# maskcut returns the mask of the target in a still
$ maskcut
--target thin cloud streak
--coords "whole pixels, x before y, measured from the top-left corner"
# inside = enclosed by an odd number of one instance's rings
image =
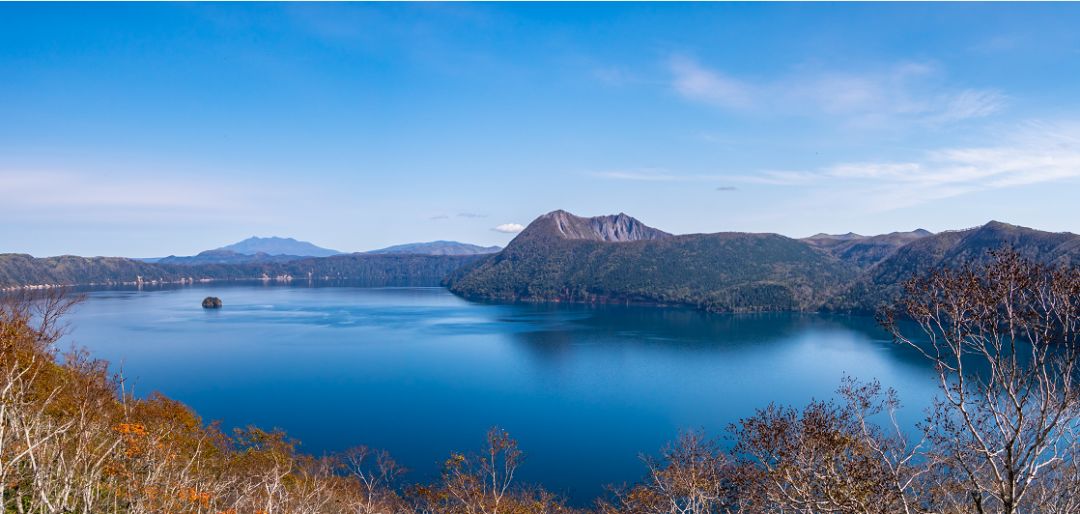
[[[824,189],[830,198],[840,196],[865,205],[869,211],[879,212],[898,209],[986,190],[1015,187],[1080,178],[1080,125],[1051,125],[1035,122],[1026,124],[1024,128],[1003,137],[994,146],[945,148],[926,152],[921,159],[902,162],[860,162],[840,163],[812,171],[765,171],[758,174],[735,178],[750,183]]]
[[[5,191],[5,201],[0,204],[0,214],[10,219],[29,219],[32,212],[33,221],[64,220],[70,223],[102,223],[116,225],[146,224],[152,222],[172,224],[228,220],[261,220],[273,217],[273,212],[264,210],[263,206],[277,203],[282,192],[273,189],[257,190],[243,184],[222,180],[200,185],[184,180],[145,177],[136,175],[104,177],[100,174],[87,172],[20,170],[0,170],[0,190]]]
[[[722,181],[729,178],[723,175],[704,175],[700,174],[696,175],[676,174],[663,169],[642,169],[638,170],[610,171],[592,172],[588,175],[598,178],[612,180],[650,182],[695,182]]]
[[[669,59],[670,86],[678,95],[688,100],[727,110],[778,116],[832,116],[842,123],[860,127],[887,126],[899,118],[931,125],[951,124],[989,116],[1003,110],[1007,96],[995,89],[957,88],[939,85],[942,72],[932,65],[924,63],[899,63],[882,69],[858,72],[818,71],[799,71],[778,79],[763,80],[735,77],[705,66],[687,56],[676,56]]]
[[[754,94],[751,86],[717,71],[707,69],[692,59],[681,56],[675,56],[670,61],[669,65],[673,74],[673,86],[678,93],[687,98],[721,107],[741,109],[751,107],[755,102]]]

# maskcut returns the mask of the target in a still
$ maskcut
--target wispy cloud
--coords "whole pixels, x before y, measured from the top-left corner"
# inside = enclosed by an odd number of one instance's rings
[[[733,186],[720,186],[716,188],[716,190],[722,192],[731,192],[736,191],[739,189],[737,187]]]
[[[105,174],[84,172],[21,170],[0,170],[0,190],[4,191],[4,201],[0,203],[0,214],[17,217],[32,212],[39,217],[67,217],[81,221],[146,221],[152,219],[164,219],[175,221],[214,219],[224,216],[236,218],[261,215],[257,210],[274,191],[256,191],[245,185],[224,180],[217,181],[212,186],[185,180],[174,180],[157,177],[148,179],[139,175],[113,176]]]
[[[864,71],[802,70],[774,79],[766,80],[735,76],[716,69],[712,69],[689,57],[675,55],[668,62],[671,79],[670,86],[678,94],[688,100],[727,110],[756,112],[777,116],[827,115],[841,122],[860,126],[885,125],[901,118],[932,124],[952,123],[989,116],[1001,110],[1006,103],[1006,96],[998,90],[951,86],[945,83],[942,71],[930,64],[906,62]]]
[[[679,94],[689,99],[699,101],[726,108],[747,108],[755,103],[755,94],[752,90],[753,86],[714,70],[707,69],[694,60],[683,56],[674,56],[669,63],[673,76],[673,86]]]
[[[525,227],[523,225],[516,223],[505,223],[492,228],[492,230],[497,232],[514,234],[523,231]]]
[[[948,100],[943,111],[931,119],[935,121],[945,123],[989,116],[999,111],[1005,102],[1005,96],[1000,92],[993,90],[965,90]]]
[[[820,173],[804,171],[772,170],[765,170],[752,175],[736,176],[731,178],[742,182],[769,185],[779,185],[783,186],[805,184],[816,181],[821,177]]]
[[[768,171],[737,178],[746,182],[821,189],[827,198],[842,196],[875,211],[891,210],[981,191],[1080,178],[1080,125],[1030,122],[1015,131],[1002,135],[995,144],[984,146],[943,148],[925,152],[917,159],[906,161],[880,161],[844,162],[809,171]]]
[[[694,182],[717,181],[725,180],[726,177],[722,175],[694,174],[680,174],[663,169],[645,168],[643,169],[621,170],[590,172],[589,175],[597,178],[626,181],[655,182]]]
[[[455,215],[455,217],[469,219],[481,219],[486,218],[489,216],[486,214],[470,212],[460,212]],[[439,214],[428,217],[429,220],[444,220],[452,218],[447,214]]]
[[[591,70],[593,78],[605,84],[613,86],[622,86],[639,81],[638,79],[622,68],[610,66],[604,66],[602,67],[596,67]]]

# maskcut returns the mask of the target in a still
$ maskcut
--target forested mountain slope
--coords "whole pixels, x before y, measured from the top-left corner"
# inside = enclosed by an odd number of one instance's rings
[[[865,236],[851,233],[839,235],[818,234],[801,240],[816,247],[837,258],[861,269],[865,269],[890,256],[899,248],[919,239],[932,235],[929,231],[918,229],[910,232],[897,232],[872,236]]]
[[[838,285],[854,279],[854,271],[835,258],[803,242],[775,234],[724,233],[675,236],[647,226],[624,214],[583,219],[560,210],[537,218],[501,252],[460,271],[449,280],[450,290],[467,298],[536,301],[649,302],[691,305],[713,311],[812,310],[821,306]]]
[[[902,246],[886,258],[868,268],[858,279],[828,302],[826,308],[838,310],[871,310],[895,300],[906,280],[914,276],[924,274],[936,268],[953,267],[987,262],[994,250],[1011,249],[1024,257],[1040,263],[1056,265],[1080,265],[1080,236],[1068,232],[1054,233],[992,221],[982,226],[964,230],[944,232],[920,238]]]

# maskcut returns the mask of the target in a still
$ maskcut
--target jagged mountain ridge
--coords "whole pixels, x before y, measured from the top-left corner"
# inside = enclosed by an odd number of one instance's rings
[[[574,215],[562,210],[556,210],[540,217],[528,226],[524,232],[552,231],[554,235],[568,239],[610,242],[624,242],[663,239],[673,237],[672,234],[650,227],[623,213],[612,215],[587,218]]]

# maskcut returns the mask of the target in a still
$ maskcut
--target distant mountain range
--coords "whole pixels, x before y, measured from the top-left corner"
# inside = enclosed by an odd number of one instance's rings
[[[447,285],[452,292],[472,300],[645,303],[691,306],[709,311],[728,312],[795,310],[869,311],[895,299],[904,280],[935,268],[984,261],[991,250],[1010,248],[1031,259],[1050,264],[1080,265],[1080,236],[1070,233],[1051,233],[993,221],[976,228],[934,234],[922,229],[873,236],[820,234],[799,240],[779,235],[731,232],[708,234],[674,235],[648,226],[625,214],[587,218],[556,210],[536,219],[503,249],[445,241],[400,245],[364,253],[312,256],[264,251],[335,252],[306,243],[285,238],[255,238],[190,257],[168,257],[152,263],[137,259],[68,256],[40,258],[19,254],[0,254],[0,289],[37,285],[69,285],[262,279],[323,279],[360,281],[370,285]]]
[[[494,246],[484,247],[460,242],[439,240],[430,242],[403,244],[366,252],[370,254],[403,254],[426,255],[479,255],[496,253],[500,251],[502,247]]]
[[[342,254],[338,251],[320,247],[308,242],[291,238],[254,236],[238,242],[215,249],[203,251],[193,256],[179,256],[171,255],[167,257],[142,259],[144,262],[187,266],[211,264],[283,263],[310,257],[325,257]]]
[[[216,249],[204,251],[194,256],[173,256],[151,259],[141,259],[146,262],[187,266],[215,264],[285,263],[311,257],[325,257],[344,254],[342,252],[319,247],[311,243],[290,238],[272,237],[252,237],[242,241]],[[459,256],[480,255],[498,252],[502,249],[496,246],[486,247],[453,241],[434,241],[432,242],[404,244],[366,252],[367,254],[424,255],[436,255]]]
[[[290,238],[272,237],[251,237],[239,242],[215,249],[219,251],[235,252],[236,254],[251,255],[265,254],[272,256],[285,255],[307,257],[325,257],[344,253],[339,251],[319,247],[311,243]]]
[[[263,252],[252,254],[246,254],[224,249],[216,249],[202,252],[194,256],[170,256],[149,261],[161,264],[181,265],[188,266],[210,264],[243,264],[265,262],[263,263],[275,262],[282,263],[307,258],[308,256],[285,254],[273,255]]]

